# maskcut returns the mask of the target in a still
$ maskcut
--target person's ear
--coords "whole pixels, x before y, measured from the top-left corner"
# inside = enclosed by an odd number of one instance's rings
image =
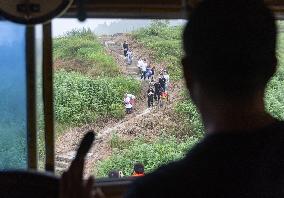
[[[190,93],[192,90],[192,78],[190,68],[189,58],[188,57],[184,57],[182,60],[183,71],[186,84],[189,91]]]
[[[273,71],[272,75],[274,75],[276,72],[277,68],[278,60],[276,56],[274,56],[273,61]]]

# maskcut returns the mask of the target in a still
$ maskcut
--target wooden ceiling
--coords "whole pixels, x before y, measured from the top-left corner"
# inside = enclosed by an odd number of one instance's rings
[[[85,6],[86,11],[88,17],[111,18],[115,18],[119,17],[124,18],[186,18],[186,11],[201,1],[199,0],[88,0]],[[284,17],[284,0],[265,0],[267,3],[279,16],[283,14]],[[74,3],[64,16],[67,17],[72,17],[76,16],[77,11],[77,7]]]

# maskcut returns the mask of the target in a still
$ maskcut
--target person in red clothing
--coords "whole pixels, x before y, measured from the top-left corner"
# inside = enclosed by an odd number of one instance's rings
[[[144,165],[141,163],[138,163],[134,164],[134,170],[132,174],[132,176],[144,176],[145,175],[144,170]]]

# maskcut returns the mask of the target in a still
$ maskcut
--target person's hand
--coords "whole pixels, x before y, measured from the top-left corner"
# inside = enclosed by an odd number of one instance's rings
[[[84,167],[85,157],[90,149],[94,140],[95,137],[93,131],[91,131],[86,134],[82,140],[77,152],[75,159],[72,162],[68,170],[65,172],[63,174],[60,181],[60,198],[92,198],[96,197],[97,198],[101,197],[100,198],[104,197],[101,191],[99,190],[95,190],[94,185],[95,180],[92,176],[90,177],[85,181],[83,179],[83,171]]]
[[[86,181],[83,181],[83,172],[84,160],[75,159],[72,163],[68,171],[64,172],[60,181],[60,198],[93,198],[95,197],[94,184],[94,179],[91,175]]]

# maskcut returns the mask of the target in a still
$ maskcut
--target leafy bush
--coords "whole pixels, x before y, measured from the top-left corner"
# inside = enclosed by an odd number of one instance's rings
[[[180,61],[182,53],[181,41],[181,37],[183,28],[182,26],[177,26],[173,27],[168,25],[170,24],[166,21],[157,20],[159,21],[153,21],[149,28],[142,28],[132,34],[136,40],[147,48],[151,49],[155,58],[159,62],[164,62],[170,74],[172,79],[182,79],[182,73],[180,65]]]
[[[201,119],[200,115],[196,107],[190,99],[186,99],[186,100],[179,102],[175,107],[175,111],[179,113],[182,118],[183,118],[180,125],[184,127],[186,131],[187,131],[198,136],[198,137],[202,137],[204,133],[204,128]]]
[[[122,101],[123,99],[123,95],[127,92],[137,95],[140,90],[140,82],[134,79],[120,76],[112,78],[105,77],[96,79],[74,72],[59,71],[55,73],[54,79],[55,99],[55,110],[56,120],[61,123],[85,123],[94,122],[98,118],[104,116],[122,117],[124,114],[124,109]]]
[[[78,60],[82,63],[80,67],[85,67],[86,71],[91,69],[96,71],[96,76],[116,76],[119,72],[119,68],[115,61],[113,57],[106,53],[105,49],[99,42],[96,36],[92,33],[90,29],[82,29],[80,30],[72,30],[71,32],[67,32],[64,36],[54,39],[54,45],[53,52],[55,60],[67,61],[70,60]]]
[[[124,149],[129,148],[129,147],[131,144],[132,143],[127,140],[125,140],[119,137],[119,135],[114,132],[113,131],[111,138],[109,142],[109,144],[112,149],[117,149],[121,150]]]
[[[198,140],[198,139],[194,137],[190,137],[181,142],[177,139],[173,137],[163,137],[151,142],[147,142],[140,138],[138,138],[132,142],[127,146],[122,147],[122,149],[114,149],[112,155],[107,159],[99,163],[97,167],[97,171],[96,175],[100,177],[106,177],[111,170],[120,170],[126,175],[130,176],[133,170],[134,163],[139,162],[143,163],[145,167],[145,172],[150,172],[162,165],[178,159],[182,158],[185,154]]]

